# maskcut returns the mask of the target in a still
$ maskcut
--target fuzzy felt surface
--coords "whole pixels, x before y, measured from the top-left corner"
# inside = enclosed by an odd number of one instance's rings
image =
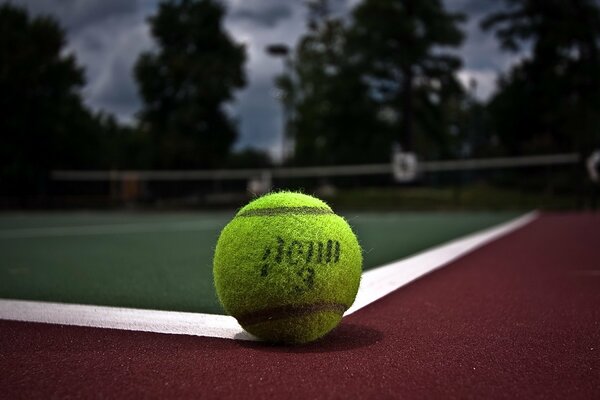
[[[278,192],[258,198],[241,209],[236,216],[222,231],[215,251],[213,272],[217,294],[226,312],[235,317],[245,329],[259,337],[270,341],[296,343],[311,341],[323,336],[338,324],[345,310],[351,306],[358,290],[362,268],[362,255],[358,240],[345,220],[334,213],[325,202],[307,195],[290,192]]]

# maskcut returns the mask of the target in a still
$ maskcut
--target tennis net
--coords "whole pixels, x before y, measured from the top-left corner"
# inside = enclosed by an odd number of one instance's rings
[[[119,171],[83,171],[61,170],[52,172],[52,191],[57,200],[65,205],[92,202],[100,205],[115,206],[127,204],[175,207],[202,206],[236,207],[255,195],[272,190],[289,189],[315,193],[345,207],[376,208],[528,208],[534,207],[573,208],[581,191],[581,184],[585,179],[585,171],[579,155],[571,153],[533,156],[429,161],[414,162],[403,165],[401,161],[380,164],[295,167],[290,166],[259,169]]]

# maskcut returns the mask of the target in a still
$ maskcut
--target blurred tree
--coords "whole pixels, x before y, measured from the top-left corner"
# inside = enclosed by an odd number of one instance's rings
[[[211,0],[169,0],[161,2],[157,15],[149,19],[152,34],[158,45],[158,51],[142,53],[135,66],[135,75],[144,104],[141,114],[141,129],[147,132],[151,140],[153,167],[164,168],[201,168],[217,166],[223,163],[236,137],[236,128],[224,109],[224,103],[232,99],[234,90],[245,86],[243,67],[245,60],[245,50],[243,46],[235,43],[223,29],[222,22],[225,11],[221,3]]]
[[[458,25],[464,20],[464,15],[447,12],[440,0],[365,0],[352,11],[353,23],[350,33],[350,59],[364,71],[363,77],[370,85],[372,98],[396,116],[398,135],[397,140],[405,150],[415,150],[419,153],[432,157],[441,156],[449,152],[448,138],[451,133],[451,113],[462,97],[462,88],[456,78],[456,73],[461,64],[460,58],[443,50],[457,48],[463,42],[463,34]]]
[[[600,7],[596,0],[504,0],[507,9],[489,16],[482,21],[482,29],[494,31],[502,47],[507,51],[516,52],[526,49],[531,53],[500,79],[498,92],[489,105],[494,128],[507,151],[512,154],[577,150],[587,153],[600,134],[600,37]]]
[[[294,162],[300,165],[358,163],[389,160],[391,140],[385,123],[377,117],[378,111],[377,105],[369,98],[367,85],[361,81],[360,71],[351,64],[346,56],[346,30],[341,20],[330,18],[328,0],[318,0],[309,3],[308,33],[301,38],[294,52],[293,58],[288,60],[290,73],[277,77],[277,84],[282,93],[282,100],[290,111],[287,132],[292,136],[295,143]]]
[[[251,148],[245,148],[243,150],[231,153],[226,163],[226,167],[231,168],[265,168],[272,167],[273,165],[272,161],[268,154],[264,151]]]
[[[487,104],[477,99],[472,94],[468,96],[466,105],[461,116],[461,131],[464,137],[458,154],[466,158],[477,158],[496,157],[502,155],[501,149],[498,142],[498,138],[490,132],[489,125],[490,125]]]
[[[150,141],[147,133],[135,126],[129,126],[118,123],[113,115],[102,113],[98,113],[95,117],[97,123],[101,128],[101,141],[100,145],[102,156],[98,167],[104,169],[148,169],[152,167]]]
[[[56,21],[49,17],[30,18],[26,10],[10,4],[2,4],[0,8],[0,115],[0,191],[8,195],[22,197],[46,193],[49,171],[54,168],[88,168],[96,166],[101,156],[98,151],[101,128],[94,116],[83,106],[79,91],[84,83],[84,72],[77,64],[74,56],[65,52],[65,34]]]

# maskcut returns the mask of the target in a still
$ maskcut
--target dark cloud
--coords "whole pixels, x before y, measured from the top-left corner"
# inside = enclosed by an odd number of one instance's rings
[[[515,56],[501,51],[497,41],[492,32],[483,32],[480,27],[481,20],[491,13],[501,9],[504,5],[502,1],[494,0],[445,0],[444,4],[449,11],[462,13],[467,16],[467,20],[462,26],[465,33],[465,41],[457,53],[463,59],[463,68],[459,75],[460,80],[467,85],[471,79],[476,80],[478,89],[475,95],[482,100],[486,100],[494,92],[498,74],[508,69],[516,60]]]
[[[502,6],[502,2],[497,0],[445,0],[444,3],[448,10],[462,12],[472,16],[477,15],[486,14],[491,11],[497,9]]]
[[[136,59],[137,51],[131,53],[132,45],[124,42],[108,63],[103,67],[104,78],[99,84],[95,86],[92,99],[92,106],[97,109],[111,110],[121,121],[128,122],[132,121],[135,113],[139,110],[141,104],[135,81],[132,75],[132,69]]]
[[[291,7],[287,4],[274,3],[258,8],[251,7],[246,3],[243,8],[233,9],[230,16],[233,20],[248,20],[258,25],[271,28],[277,25],[281,21],[289,18],[293,15]]]
[[[98,35],[92,35],[86,34],[88,35],[82,35],[82,46],[87,50],[91,52],[97,52],[102,51],[104,47],[104,43]]]
[[[242,91],[238,93],[236,102],[229,107],[239,122],[239,139],[236,145],[236,149],[251,147],[269,151],[276,158],[280,155],[279,146],[282,127],[281,103],[273,96],[275,75],[282,72],[282,61],[268,56],[265,52],[266,46],[275,42],[294,46],[298,38],[306,30],[305,15],[306,8],[304,0],[289,1],[284,3],[289,11],[289,16],[285,17],[281,11],[279,21],[259,21],[266,15],[271,15],[270,11],[280,6],[281,0],[229,0],[227,3],[229,12],[225,22],[226,28],[231,32],[234,39],[243,42],[246,46],[248,57],[246,68],[248,76],[248,86]],[[246,10],[251,10],[254,17],[246,16],[239,18],[240,13],[244,14]]]
[[[76,0],[12,0],[11,3],[25,6],[29,11],[35,15],[53,15],[59,18],[62,25],[68,30],[72,32],[79,30],[93,24],[100,23],[108,18],[119,17],[135,13],[138,7],[138,2],[135,0],[106,0],[98,1]]]
[[[126,18],[86,29],[72,41],[72,46],[85,65],[88,84],[85,90],[87,103],[94,109],[112,112],[123,122],[132,122],[135,114],[139,109],[141,104],[133,74],[133,67],[141,52],[151,49],[154,45],[150,37],[144,14],[136,14]]]
[[[281,135],[282,129],[282,119],[281,106],[274,97],[273,83],[270,81],[264,81],[250,86],[243,92],[238,97],[235,108],[235,112],[241,123],[240,127],[240,137],[236,145],[238,149],[249,147],[264,149],[276,153],[277,149],[276,146]],[[276,156],[279,154],[272,154]]]

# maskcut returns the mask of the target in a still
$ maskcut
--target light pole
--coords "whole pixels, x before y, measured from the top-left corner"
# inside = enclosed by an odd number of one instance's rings
[[[290,104],[285,98],[282,103],[282,121],[281,144],[281,161],[283,164],[291,154],[290,141],[288,129],[289,129]],[[269,45],[265,49],[268,55],[275,57],[282,58],[284,68],[283,70],[284,74],[291,71],[290,48],[285,44],[277,43]]]

